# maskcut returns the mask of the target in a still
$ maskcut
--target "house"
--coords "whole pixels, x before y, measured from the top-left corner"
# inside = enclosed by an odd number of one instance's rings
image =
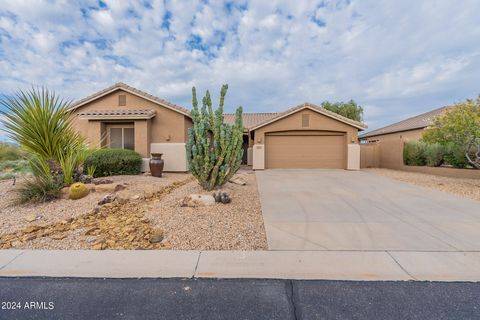
[[[432,124],[434,118],[444,112],[447,107],[442,107],[395,123],[363,134],[358,137],[365,142],[375,142],[393,140],[401,140],[405,141],[412,140],[419,140],[422,136],[423,131]]]
[[[433,123],[434,118],[440,115],[445,111],[447,107],[442,107],[392,124],[366,133],[359,136],[360,141],[362,141],[361,148],[361,168],[375,167],[379,167],[395,169],[405,169],[403,162],[403,146],[406,141],[415,140],[422,138],[423,131]]]
[[[144,169],[148,168],[147,164],[151,153],[163,153],[165,161],[165,171],[188,171],[185,147],[188,128],[193,126],[189,110],[122,83],[117,83],[112,86],[85,98],[73,104],[70,110],[75,114],[74,127],[87,138],[88,142],[93,146],[122,148],[136,150],[144,159]],[[280,113],[243,113],[244,133],[244,162],[252,165],[253,169],[280,168],[325,168],[358,169],[360,165],[360,148],[358,144],[358,131],[366,129],[364,124],[344,117],[309,103],[305,103]],[[224,121],[233,124],[234,114],[224,114]]]

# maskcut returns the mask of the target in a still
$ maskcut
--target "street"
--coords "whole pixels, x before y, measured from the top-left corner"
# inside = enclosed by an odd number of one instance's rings
[[[0,278],[0,319],[205,319],[408,319],[480,319],[480,284],[461,282],[379,282],[341,281],[313,281],[242,279],[102,279],[77,278]]]

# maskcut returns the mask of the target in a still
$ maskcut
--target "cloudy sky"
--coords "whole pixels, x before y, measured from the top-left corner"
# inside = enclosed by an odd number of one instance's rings
[[[3,0],[0,9],[0,94],[10,94],[19,89],[27,89],[32,85],[43,85],[70,99],[76,100],[121,81],[190,109],[191,86],[195,85],[201,91],[208,89],[217,93],[222,83],[228,83],[227,108],[229,112],[241,104],[247,112],[280,111],[304,102],[320,103],[325,100],[336,101],[354,99],[365,108],[364,121],[373,129],[400,119],[478,95],[480,90],[480,0],[389,1],[367,0],[309,1],[305,0],[207,1],[129,1],[125,0],[81,1]]]

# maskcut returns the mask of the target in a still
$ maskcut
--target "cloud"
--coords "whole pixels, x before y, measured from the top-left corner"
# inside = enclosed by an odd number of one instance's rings
[[[196,85],[199,92],[210,89],[216,98],[221,83],[229,83],[230,90],[227,96],[227,111],[241,104],[247,112],[279,111],[306,101],[320,103],[325,100],[347,100],[352,98],[365,107],[365,121],[373,128],[447,104],[478,95],[480,79],[480,29],[477,22],[480,11],[480,2],[473,0],[465,0],[461,6],[451,1],[378,1],[368,0],[290,1],[286,0],[262,1],[143,1],[86,0],[81,2],[36,0],[28,1],[4,0],[0,9],[0,93],[8,94],[31,85],[45,85],[70,99],[78,99],[117,82],[122,81],[181,105],[190,107],[190,87]]]

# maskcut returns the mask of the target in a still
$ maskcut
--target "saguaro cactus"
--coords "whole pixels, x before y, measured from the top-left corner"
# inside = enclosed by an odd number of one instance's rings
[[[229,86],[225,84],[221,87],[219,107],[213,112],[211,98],[208,89],[202,101],[202,107],[199,111],[195,87],[192,88],[192,112],[193,128],[188,129],[188,140],[186,145],[187,157],[191,173],[205,190],[212,190],[225,184],[238,170],[240,166],[243,153],[242,145],[243,139],[242,106],[237,108],[235,116],[235,122],[233,125],[224,123],[223,114],[224,99]]]

